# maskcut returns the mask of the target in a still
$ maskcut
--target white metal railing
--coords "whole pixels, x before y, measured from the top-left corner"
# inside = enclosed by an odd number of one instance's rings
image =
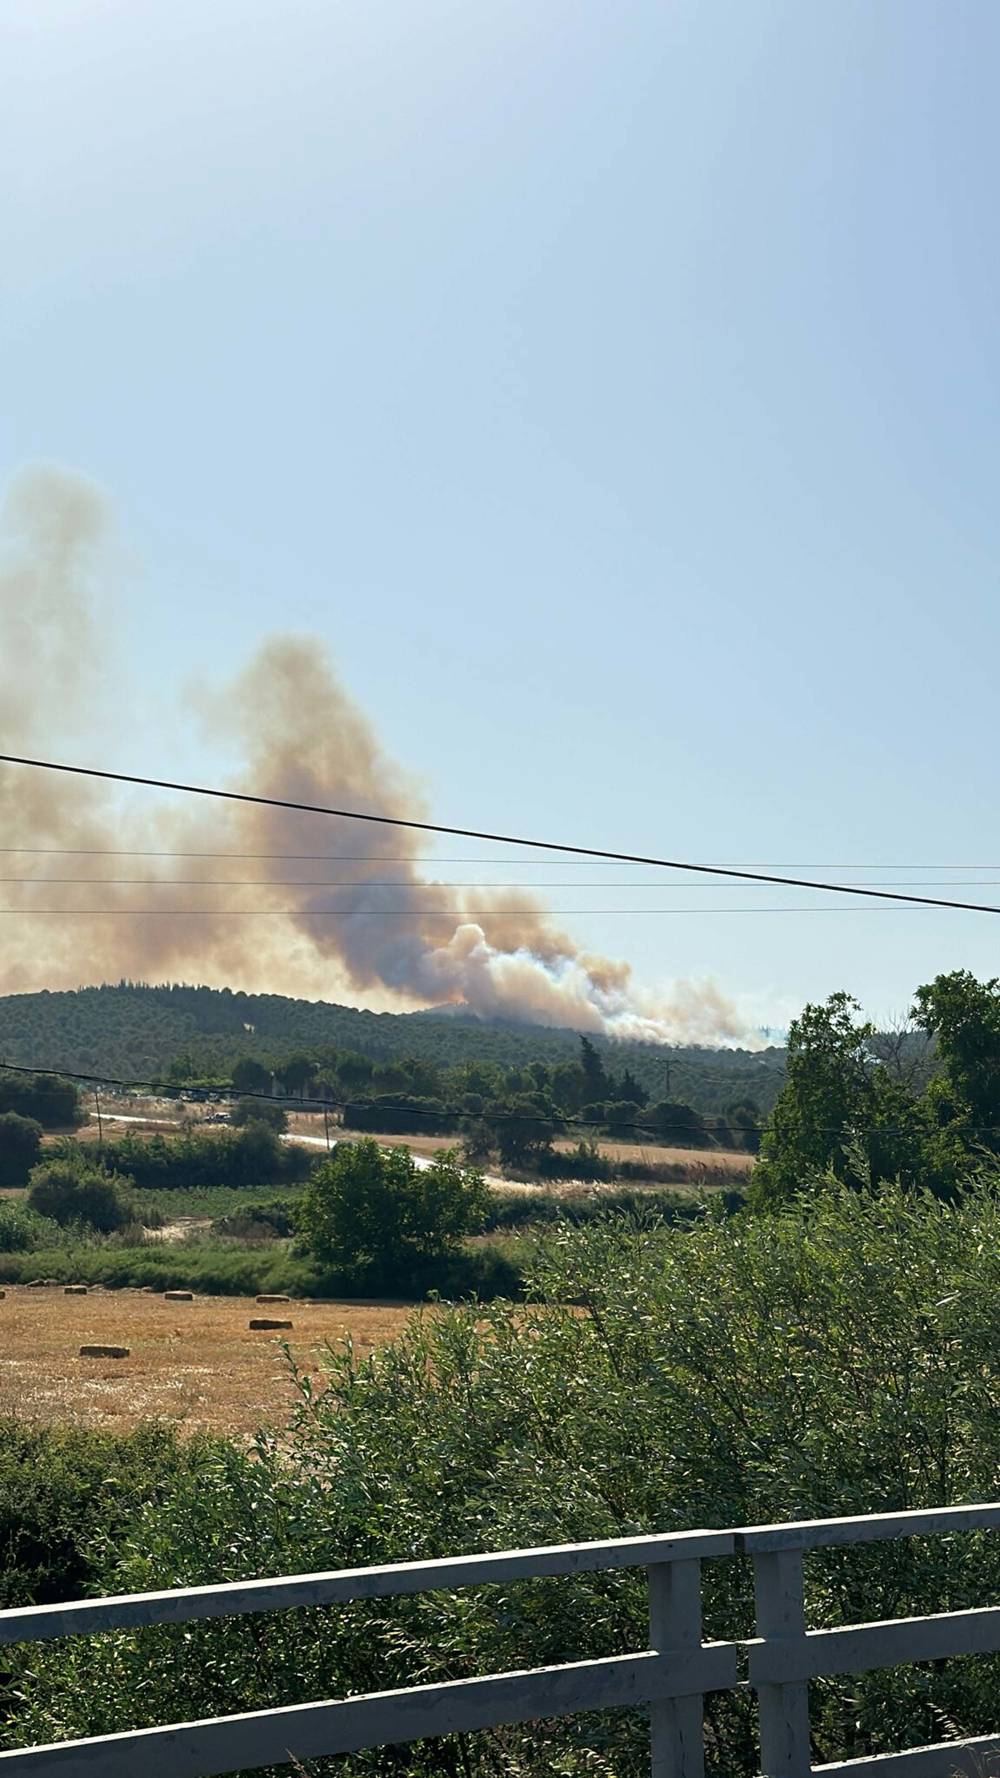
[[[815,1677],[1000,1650],[1000,1607],[809,1631],[803,1604],[803,1555],[818,1548],[1000,1526],[1000,1503],[726,1530],[709,1530],[403,1564],[0,1611],[0,1644],[380,1598],[515,1580],[641,1568],[648,1574],[650,1646],[636,1653],[267,1710],[0,1753],[0,1778],[153,1778],[202,1778],[439,1736],[611,1708],[646,1708],[650,1714],[652,1778],[701,1778],[704,1765],[703,1700],[707,1693],[751,1686],[757,1694],[761,1771],[768,1778],[869,1778],[951,1778],[958,1773],[983,1778],[985,1758],[1000,1751],[1000,1719],[996,1735],[817,1766],[811,1764],[807,1683]],[[750,1557],[755,1573],[756,1635],[752,1640],[705,1643],[702,1638],[701,1562],[734,1556]],[[738,1669],[746,1656],[747,1680]]]

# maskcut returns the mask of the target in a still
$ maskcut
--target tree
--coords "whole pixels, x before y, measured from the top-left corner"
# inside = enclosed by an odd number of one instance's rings
[[[306,1095],[306,1089],[314,1080],[317,1070],[317,1065],[313,1057],[303,1052],[298,1052],[280,1063],[280,1079],[288,1096],[301,1098]]]
[[[36,1165],[41,1151],[42,1127],[37,1121],[14,1112],[0,1113],[0,1187],[22,1187],[26,1185],[32,1167]]]
[[[649,1093],[635,1078],[630,1069],[626,1069],[618,1081],[616,1089],[620,1100],[634,1102],[640,1109],[646,1106],[649,1100]]]
[[[74,1128],[85,1120],[81,1109],[79,1092],[75,1084],[61,1077],[32,1076],[0,1070],[0,1113],[11,1111],[38,1121],[44,1129]]]
[[[103,1233],[109,1233],[139,1219],[131,1192],[133,1181],[121,1175],[107,1173],[82,1161],[61,1159],[33,1168],[27,1198],[29,1209],[64,1226],[82,1224]]]
[[[638,1120],[641,1108],[636,1101],[627,1099],[609,1102],[606,1107],[606,1127],[610,1135],[626,1139],[630,1138],[635,1139],[634,1127]]]
[[[754,1155],[759,1151],[761,1115],[759,1106],[753,1100],[741,1101],[726,1108],[726,1120],[735,1139],[743,1150]]]
[[[653,1129],[661,1141],[688,1148],[710,1146],[711,1138],[705,1118],[693,1107],[685,1102],[665,1099],[658,1101],[643,1114],[643,1124]]]
[[[584,1103],[600,1102],[608,1099],[614,1090],[601,1057],[592,1041],[586,1036],[581,1034],[580,1039],[581,1050],[580,1065],[583,1076],[583,1087],[581,1097]]]
[[[478,1171],[461,1165],[454,1151],[442,1151],[429,1166],[419,1169],[410,1150],[400,1147],[384,1150],[371,1138],[353,1143],[341,1143],[329,1160],[314,1171],[298,1212],[297,1224],[307,1248],[326,1264],[362,1276],[374,1283],[403,1285],[416,1265],[454,1253],[464,1236],[483,1224],[489,1193]]]
[[[484,1119],[494,1130],[494,1140],[501,1163],[508,1166],[526,1166],[537,1165],[542,1156],[549,1153],[554,1138],[562,1126],[546,1099],[539,1095],[520,1094],[498,1106],[486,1109]]]
[[[242,1055],[234,1065],[232,1071],[232,1081],[234,1089],[240,1094],[252,1094],[269,1093],[272,1085],[272,1070],[253,1057]]]
[[[856,1187],[897,1178],[908,1184],[930,1183],[923,1143],[924,1115],[918,1102],[878,1059],[872,1049],[874,1026],[857,1018],[859,1003],[847,993],[837,992],[822,1005],[809,1004],[789,1029],[786,1081],[761,1142],[760,1157],[752,1177],[748,1200],[759,1208],[783,1203],[827,1174]]]
[[[347,1052],[339,1058],[337,1066],[337,1077],[341,1090],[352,1095],[369,1084],[373,1076],[374,1064],[369,1057],[353,1052]]]
[[[939,1121],[968,1122],[971,1142],[1000,1151],[1000,982],[994,978],[981,983],[966,970],[943,974],[917,990],[913,1015],[920,1027],[937,1042],[938,1075],[928,1092],[933,1106],[942,1115]]]
[[[232,1110],[232,1122],[234,1126],[244,1127],[260,1123],[280,1135],[288,1130],[288,1119],[284,1108],[277,1102],[252,1098],[240,1098]]]

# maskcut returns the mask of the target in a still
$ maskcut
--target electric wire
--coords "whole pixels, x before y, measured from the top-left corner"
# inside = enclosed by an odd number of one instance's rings
[[[0,763],[27,768],[262,807],[270,807],[412,831],[593,858],[774,884],[779,886],[946,908],[958,911],[1000,914],[1000,905],[974,903],[945,898],[916,896],[897,890],[849,885],[747,870],[729,866],[703,864],[528,837],[369,812],[343,809],[293,800],[52,761],[0,754]]]
[[[0,1059],[0,1072],[73,1081],[92,1086],[106,1086],[125,1091],[142,1090],[178,1097],[183,1094],[206,1096],[210,1094],[276,1103],[273,1093],[237,1089],[232,1082],[202,1083],[165,1082],[141,1078],[125,1079],[65,1069],[14,1064]],[[511,1121],[592,1130],[600,1126],[578,1115],[488,1111],[480,1114],[461,1107],[422,1108],[407,1104],[392,1104],[380,1098],[375,1110],[402,1115],[478,1122]],[[670,1146],[670,1136],[677,1132],[711,1135],[705,1124],[673,1124],[667,1132],[635,1120],[615,1125],[616,1130],[638,1132],[653,1137],[660,1146]],[[339,1110],[370,1102],[357,1098],[324,1098],[305,1095],[298,1097],[287,1096],[285,1103],[292,1109]],[[965,1135],[1000,1135],[1000,1125],[962,1125]],[[811,1126],[819,1132],[843,1139],[852,1133],[851,1125]],[[741,1123],[737,1127],[740,1132],[762,1135],[770,1126],[766,1123]],[[878,1125],[880,1134],[906,1133],[907,1126]],[[376,1133],[391,1137],[393,1131]]]

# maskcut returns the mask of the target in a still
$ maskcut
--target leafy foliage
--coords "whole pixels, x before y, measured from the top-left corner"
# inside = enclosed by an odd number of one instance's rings
[[[14,1113],[35,1120],[45,1129],[75,1128],[83,1119],[78,1090],[71,1081],[45,1076],[20,1075],[0,1068],[0,1113]],[[0,999],[0,1008],[6,1004]]]
[[[994,1495],[1000,1410],[1000,1200],[982,1185],[955,1206],[888,1187],[879,1197],[840,1187],[762,1218],[744,1215],[687,1232],[608,1221],[552,1233],[536,1265],[541,1305],[424,1312],[397,1344],[362,1360],[348,1348],[332,1356],[325,1393],[304,1379],[293,1434],[205,1452],[108,1550],[100,1585],[121,1591],[658,1530],[943,1504]],[[642,1576],[615,1574],[419,1597],[269,1618],[75,1640],[18,1656],[19,1713],[10,1733],[21,1743],[213,1714],[404,1684],[621,1652],[644,1644],[646,1606]],[[995,1659],[828,1680],[814,1688],[814,1759],[851,1757],[993,1728],[998,1667]],[[807,1568],[807,1615],[816,1627],[981,1604],[1000,1588],[1000,1549],[986,1536],[818,1552]],[[616,1713],[353,1757],[320,1770],[413,1777],[648,1773],[647,1729],[639,1714]],[[711,1770],[751,1778],[757,1766],[747,1702],[722,1696],[709,1702]],[[726,1562],[706,1567],[707,1636],[750,1633],[753,1601],[744,1566]]]
[[[252,1097],[245,1097],[238,1100],[232,1111],[232,1124],[238,1127],[245,1127],[259,1124],[280,1135],[288,1130],[288,1119],[286,1111],[280,1103]]]
[[[913,1012],[918,1025],[934,1043],[933,1072],[922,1077],[895,1067],[892,1050],[879,1043],[873,1025],[858,1020],[858,1003],[845,993],[833,994],[823,1006],[808,1005],[789,1030],[787,1081],[774,1107],[752,1183],[750,1201],[757,1206],[772,1205],[816,1184],[826,1173],[859,1187],[894,1179],[949,1195],[969,1184],[987,1154],[1000,1152],[1000,982],[979,983],[966,971],[956,971],[918,989]]]
[[[138,1222],[139,1216],[132,1192],[133,1180],[68,1157],[62,1157],[33,1168],[26,1204],[31,1211],[64,1227],[80,1225],[105,1234]]]
[[[400,1147],[384,1150],[368,1138],[359,1142],[340,1144],[330,1159],[313,1172],[296,1219],[303,1243],[323,1263],[368,1280],[373,1285],[397,1284],[429,1263],[456,1252],[463,1236],[484,1223],[489,1195],[480,1174],[460,1165],[453,1151],[442,1151],[429,1166],[419,1168],[410,1150]]]
[[[298,1182],[307,1176],[313,1160],[306,1149],[281,1142],[274,1131],[257,1121],[239,1129],[211,1132],[188,1131],[176,1137],[128,1135],[102,1144],[102,1157],[106,1168],[129,1174],[139,1188],[184,1189],[229,1186],[242,1189]]]
[[[373,1013],[326,1003],[178,985],[156,987],[124,982],[109,987],[0,997],[0,1053],[23,1065],[48,1065],[55,1057],[63,1067],[133,1078],[143,1073],[189,1081],[234,1080],[239,1092],[267,1091],[273,1073],[283,1073],[288,1090],[310,1076],[288,1074],[287,1062],[304,1055],[315,1080],[325,1079],[339,1097],[406,1091],[425,1096],[494,1092],[499,1079],[512,1072],[524,1077],[519,1090],[531,1091],[535,1084],[526,1074],[531,1064],[540,1061],[558,1077],[556,1102],[571,1113],[587,1102],[636,1096],[631,1090],[613,1094],[606,1076],[626,1071],[651,1098],[678,1097],[713,1115],[741,1099],[753,1099],[767,1112],[783,1080],[784,1052],[776,1047],[757,1052],[610,1042],[598,1037],[586,1040],[599,1065],[586,1068],[581,1097],[580,1038],[572,1031],[432,1014]],[[0,1109],[22,1109],[47,1121],[31,1108],[0,1103]],[[479,1067],[487,1071],[477,1087],[474,1078]]]
[[[31,1168],[37,1163],[41,1149],[42,1127],[37,1121],[14,1112],[0,1113],[0,1186],[17,1188],[26,1185]]]

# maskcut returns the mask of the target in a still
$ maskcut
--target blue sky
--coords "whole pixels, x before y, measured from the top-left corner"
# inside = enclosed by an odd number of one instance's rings
[[[1000,901],[1000,846],[994,840],[998,395],[996,174],[999,11],[982,0],[739,0],[729,4],[402,0],[215,1],[12,0],[2,19],[3,335],[0,472],[43,459],[77,469],[105,488],[117,515],[131,709],[111,751],[125,769],[215,777],[230,765],[177,710],[181,687],[235,668],[275,628],[321,636],[392,753],[422,778],[438,819],[701,860],[834,867],[864,879],[984,879],[972,899]],[[573,927],[584,941],[631,960],[643,980],[710,974],[756,1019],[780,1023],[805,1000],[846,985],[880,1014],[904,1007],[914,985],[946,967],[997,970],[996,925],[987,917],[904,911],[669,916],[592,913]],[[775,905],[773,892],[723,889],[647,894],[643,905]],[[635,905],[630,892],[555,892],[557,908]]]

